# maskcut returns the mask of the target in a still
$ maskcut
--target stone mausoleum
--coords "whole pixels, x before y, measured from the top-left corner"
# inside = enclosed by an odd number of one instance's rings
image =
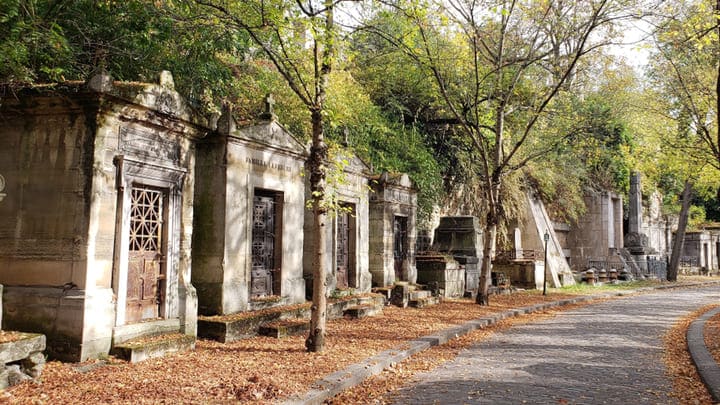
[[[302,173],[307,155],[305,146],[277,122],[272,110],[272,98],[268,97],[266,110],[257,123],[239,126],[228,107],[218,121],[217,132],[210,135],[198,145],[197,171],[195,195],[196,204],[193,237],[194,264],[192,280],[198,291],[199,309],[201,315],[222,315],[262,308],[269,304],[280,305],[305,302],[305,283],[303,279],[303,228],[305,189]]]
[[[328,192],[334,195],[340,205],[340,210],[328,216],[327,229],[326,266],[329,272],[327,276],[327,293],[331,294],[334,290],[351,290],[357,292],[370,292],[372,279],[369,269],[369,185],[370,169],[362,160],[346,151],[342,151],[334,158],[342,163],[343,179],[334,185],[328,185]],[[306,297],[312,297],[312,278],[316,260],[316,241],[313,236],[317,231],[313,218],[313,211],[306,208],[304,228],[305,240],[303,258],[304,273],[306,281]],[[309,177],[306,182],[306,202],[311,200]]]
[[[48,353],[55,358],[76,361],[107,355],[113,345],[151,333],[172,332],[196,336],[197,297],[191,282],[191,238],[193,211],[195,142],[208,134],[206,122],[175,92],[172,76],[164,71],[156,84],[114,82],[108,75],[97,75],[86,83],[76,82],[18,90],[15,97],[4,97],[0,106],[0,173],[6,181],[0,206],[0,283],[4,285],[3,328],[47,334]]]
[[[373,286],[380,287],[390,286],[397,281],[406,281],[412,283],[417,283],[417,271],[415,265],[415,252],[417,201],[417,191],[412,182],[406,174],[392,174],[387,172],[372,178],[369,216],[370,228],[369,263]]]
[[[622,263],[617,251],[623,247],[623,203],[622,196],[608,191],[597,191],[587,190],[583,198],[586,206],[586,213],[578,218],[576,222],[568,230],[564,247],[566,247],[565,254],[572,268],[577,271],[582,271],[592,266],[607,267],[598,263],[615,263],[617,269]]]

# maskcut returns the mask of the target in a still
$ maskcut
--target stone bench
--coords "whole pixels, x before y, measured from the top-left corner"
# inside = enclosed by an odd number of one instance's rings
[[[45,363],[45,357],[43,353],[46,346],[46,340],[45,336],[41,334],[18,332],[9,332],[5,331],[3,335],[7,335],[8,342],[0,343],[0,363],[4,364],[0,372],[0,390],[24,381],[39,378]]]

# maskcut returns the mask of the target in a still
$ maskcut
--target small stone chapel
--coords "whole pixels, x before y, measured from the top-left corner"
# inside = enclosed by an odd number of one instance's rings
[[[258,122],[247,125],[239,125],[228,107],[219,119],[217,131],[199,143],[195,192],[196,204],[193,237],[194,264],[192,280],[198,291],[200,315],[224,315],[264,308],[271,301],[275,306],[305,302],[305,282],[303,278],[303,231],[305,203],[304,179],[302,174],[307,155],[306,147],[279,123],[273,111],[273,101],[270,95],[266,101],[266,110]]]
[[[417,271],[415,263],[415,258],[417,203],[417,190],[407,174],[401,173],[385,173],[372,177],[369,218],[370,228],[369,263],[373,286],[378,287],[390,286],[397,281],[417,282]]]
[[[343,180],[334,185],[328,185],[328,192],[335,195],[340,205],[340,210],[329,216],[327,229],[327,256],[327,293],[331,295],[334,290],[346,290],[356,292],[370,292],[372,277],[369,271],[369,187],[370,168],[361,159],[347,151],[342,151],[335,159],[343,161]],[[311,210],[305,209],[305,238],[303,260],[306,283],[306,297],[312,297],[312,283],[313,270],[316,265],[316,242],[313,236],[317,231]],[[309,177],[306,182],[306,200],[310,201],[311,197]]]
[[[196,334],[197,300],[191,281],[191,239],[193,211],[195,142],[209,132],[207,122],[176,93],[170,72],[162,72],[158,83],[122,83],[100,73],[86,83],[75,82],[22,89],[13,97],[4,97],[0,106],[0,173],[6,180],[0,211],[0,284],[5,284],[2,327],[46,334],[49,355],[62,360],[79,361],[107,355],[115,345],[137,337],[164,332],[189,335],[193,342]]]

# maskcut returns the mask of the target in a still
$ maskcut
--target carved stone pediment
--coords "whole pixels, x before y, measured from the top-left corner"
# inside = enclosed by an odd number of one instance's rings
[[[269,147],[288,151],[299,154],[306,154],[307,152],[304,145],[280,124],[273,120],[260,123],[255,125],[251,125],[239,128],[230,134],[231,137],[239,138]]]

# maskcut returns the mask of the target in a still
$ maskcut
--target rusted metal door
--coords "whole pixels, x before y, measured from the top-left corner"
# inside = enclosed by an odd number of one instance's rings
[[[349,213],[341,210],[337,215],[336,257],[336,288],[348,288],[348,274],[350,250],[350,240]]]
[[[132,323],[161,317],[161,309],[164,303],[164,271],[163,267],[164,259],[163,249],[164,243],[163,224],[165,216],[165,204],[166,193],[162,190],[139,186],[133,186],[131,193],[131,202],[127,289],[126,312],[126,323]]]
[[[403,280],[402,269],[403,261],[407,259],[408,252],[407,239],[407,217],[396,216],[394,219],[394,246],[393,250],[395,275],[397,280]]]
[[[273,197],[255,195],[254,199],[252,241],[251,295],[256,297],[261,296],[273,295],[273,274],[275,258],[275,205]]]

